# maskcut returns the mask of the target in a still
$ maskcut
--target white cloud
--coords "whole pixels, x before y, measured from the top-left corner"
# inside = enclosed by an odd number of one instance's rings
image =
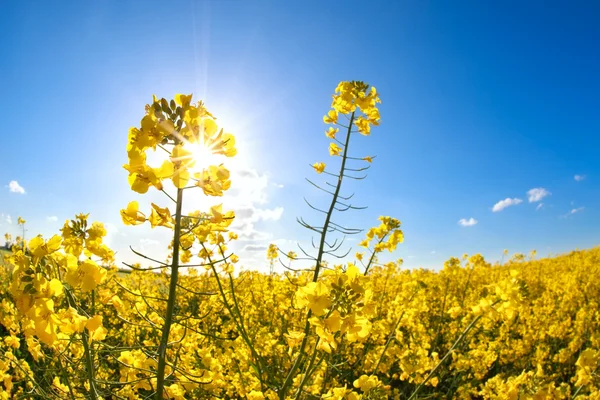
[[[58,221],[58,217],[56,216],[49,216],[46,218],[48,222],[54,222]]]
[[[574,180],[580,182],[578,181],[583,181],[586,177],[586,175],[575,175],[574,178]]]
[[[271,220],[276,221],[280,219],[282,215],[284,210],[283,207],[277,207],[274,209],[256,209],[256,213],[259,217],[260,220]]]
[[[5,215],[5,220],[7,224],[12,224],[12,219],[10,215]]]
[[[505,199],[500,201],[495,204],[492,209],[493,212],[498,212],[502,210],[507,207],[517,205],[523,202],[521,201],[523,200],[516,198],[507,198]]]
[[[478,222],[477,220],[471,217],[467,220],[468,219],[463,218],[458,221],[458,224],[463,227],[467,227],[476,225]]]
[[[544,203],[540,203],[536,208],[536,211],[541,209],[544,205]]]
[[[16,180],[12,180],[8,185],[10,192],[14,193],[25,194],[25,190]]]
[[[543,188],[532,188],[534,189],[530,189],[527,193],[528,197],[528,201],[531,203],[533,202],[537,202],[541,200],[545,197],[550,195],[551,193],[547,190]]]

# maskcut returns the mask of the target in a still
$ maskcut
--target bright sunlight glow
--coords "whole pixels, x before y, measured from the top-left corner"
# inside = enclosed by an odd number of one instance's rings
[[[183,147],[187,150],[191,152],[194,165],[190,170],[196,172],[202,171],[212,165],[218,165],[224,162],[226,157],[219,155],[213,153],[213,149],[205,145],[205,143],[188,143]]]

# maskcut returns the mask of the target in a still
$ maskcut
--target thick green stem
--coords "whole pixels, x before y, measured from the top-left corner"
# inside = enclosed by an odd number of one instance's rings
[[[323,258],[327,232],[329,228],[330,223],[339,195],[344,174],[346,162],[348,158],[348,149],[355,115],[354,111],[351,115],[348,126],[338,181],[336,187],[322,230],[315,268],[312,281],[315,282],[318,280],[321,264]],[[310,325],[309,320],[313,314],[310,309],[307,313],[304,331],[304,337],[300,346],[298,357],[288,374],[279,392],[280,399],[285,399],[286,394],[293,380],[294,375],[303,360],[304,350],[307,343],[310,330]]]
[[[178,280],[180,240],[183,194],[183,189],[178,189],[177,194],[175,223],[173,245],[173,252],[168,299],[165,320],[162,331],[162,334],[158,350],[157,384],[156,391],[156,400],[163,400],[163,395],[165,383],[166,352],[167,350],[170,330],[173,320],[174,309],[176,300],[176,292]]]
[[[344,148],[338,181],[336,187],[329,209],[327,213],[321,236],[314,274],[313,277],[313,282],[317,281],[319,274],[322,260],[324,253],[324,248],[326,240],[326,237],[329,226],[339,195],[344,174],[346,161],[347,161],[349,144],[355,113],[353,112],[351,115],[348,127]]]

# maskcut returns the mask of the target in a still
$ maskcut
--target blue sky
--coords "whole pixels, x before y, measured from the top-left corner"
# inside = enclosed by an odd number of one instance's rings
[[[406,241],[393,256],[404,258],[406,267],[438,267],[451,256],[480,253],[492,261],[500,258],[504,248],[517,252],[559,253],[600,244],[600,115],[597,95],[600,91],[599,2],[504,2],[500,4],[465,2],[210,2],[133,2],[101,1],[60,3],[4,2],[0,5],[0,94],[0,107],[4,116],[0,162],[0,230],[17,234],[16,216],[27,219],[28,235],[56,233],[65,220],[82,211],[109,226],[109,241],[121,260],[132,260],[127,245],[153,253],[169,234],[148,228],[124,227],[118,213],[132,199],[165,201],[156,195],[141,197],[128,190],[125,147],[128,127],[137,125],[152,94],[169,98],[176,94],[193,92],[237,138],[239,152],[231,195],[224,202],[239,214],[238,228],[245,233],[237,248],[246,267],[264,268],[264,246],[274,241],[291,250],[296,240],[306,244],[311,236],[294,222],[301,215],[318,222],[301,198],[325,201],[303,178],[321,179],[307,165],[320,160],[330,163],[322,118],[329,108],[332,91],[340,80],[365,80],[380,91],[382,124],[368,137],[355,140],[354,155],[378,155],[367,180],[346,186],[367,209],[342,215],[347,224],[364,229],[376,224],[378,215],[390,215],[402,220]],[[206,207],[206,201],[198,197],[188,201],[187,208]],[[494,205],[507,198],[516,204],[494,212]],[[478,223],[462,227],[458,221],[474,218]]]

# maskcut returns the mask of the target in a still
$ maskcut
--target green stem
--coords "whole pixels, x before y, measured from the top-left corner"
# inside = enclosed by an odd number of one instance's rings
[[[63,376],[63,378],[66,382],[71,398],[75,399],[75,397],[67,371],[59,357],[58,360],[58,364],[59,362],[61,372]]]
[[[403,310],[401,314],[396,321],[392,330],[386,342],[383,350],[373,371],[372,375],[376,374],[379,367],[383,359],[384,355],[389,347],[392,341],[395,337],[395,333],[406,311],[407,310]],[[417,293],[417,291],[415,291],[408,300],[407,304],[409,304]]]
[[[366,276],[372,264],[377,253],[376,253],[374,249],[373,251],[370,258],[368,263],[365,269],[365,271],[363,275]],[[387,232],[378,242],[378,244],[381,244],[387,236],[388,234]]]
[[[419,384],[408,400],[413,400],[423,386],[432,378],[437,371],[451,354],[453,353],[455,349],[465,337],[478,320],[481,318],[481,314],[473,320],[461,334],[455,342],[451,348],[428,375],[424,381]]]
[[[313,282],[317,281],[319,274],[325,246],[326,237],[330,222],[336,203],[338,199],[344,174],[346,161],[347,161],[349,144],[353,122],[355,115],[355,111],[351,115],[348,126],[338,181],[336,187],[321,233],[321,237],[316,262],[313,278]],[[298,357],[289,372],[279,392],[279,398],[283,400],[285,397],[293,380],[294,375],[303,360],[304,350],[308,339],[310,328],[309,318],[313,315],[310,309],[307,313],[304,331],[304,337],[301,344]]]
[[[258,378],[261,384],[261,388],[264,388],[263,373],[264,369],[262,363],[262,359],[254,347],[244,327],[241,322],[241,314],[232,307],[227,300],[223,287],[214,263],[212,261],[210,256],[207,256],[208,260],[216,279],[219,290],[225,306],[230,314],[239,333],[251,352],[252,355],[256,363]],[[231,288],[232,294],[234,289],[232,284]],[[205,250],[204,244],[202,244],[202,245]],[[234,298],[235,300],[235,295],[233,294]]]
[[[86,366],[89,384],[90,384],[90,398],[93,400],[97,399],[97,395],[94,378],[93,358],[88,340],[89,340],[89,336],[84,330],[82,333],[82,339],[86,361]]]
[[[317,352],[317,347],[319,343],[321,337],[317,337],[315,343],[314,349],[308,366],[301,382],[296,393],[295,399],[298,399],[300,395],[302,392],[303,386],[305,385],[309,378],[312,373],[312,367],[314,364],[316,358]]]
[[[173,252],[169,290],[165,320],[162,331],[162,334],[158,350],[157,384],[156,391],[156,400],[163,400],[163,396],[165,380],[166,354],[171,326],[173,321],[173,317],[175,304],[178,279],[180,240],[183,194],[183,189],[177,189],[176,212],[173,245]]]
[[[319,274],[324,251],[325,242],[328,229],[335,207],[335,205],[338,199],[344,174],[346,161],[347,161],[349,144],[351,134],[351,130],[355,114],[354,111],[350,117],[350,121],[346,137],[338,181],[336,187],[329,209],[327,213],[321,236],[314,274],[313,277],[313,282],[317,281]]]
[[[91,400],[97,400],[97,395],[94,377],[94,369],[93,358],[88,341],[89,337],[85,330],[81,333],[85,359],[86,369],[90,390],[89,394]],[[76,302],[74,297],[70,290],[65,288],[65,292],[67,295],[70,306],[77,309]]]

